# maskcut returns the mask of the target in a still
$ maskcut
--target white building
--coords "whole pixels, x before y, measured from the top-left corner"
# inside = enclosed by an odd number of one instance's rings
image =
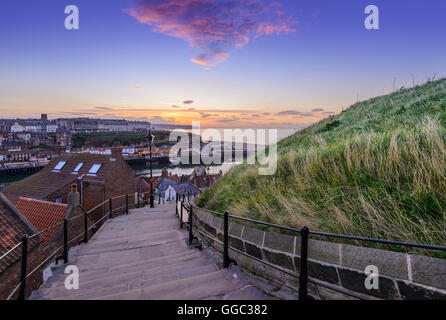
[[[25,131],[25,127],[21,125],[17,122],[15,122],[11,127],[11,132],[15,133],[19,132],[23,132]]]

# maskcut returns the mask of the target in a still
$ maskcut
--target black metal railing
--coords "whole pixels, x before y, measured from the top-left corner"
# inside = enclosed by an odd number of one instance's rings
[[[20,247],[21,248],[20,257],[21,268],[19,282],[9,295],[6,300],[10,300],[18,291],[18,300],[23,300],[26,298],[27,280],[37,271],[46,266],[57,253],[61,254],[55,258],[56,265],[61,259],[66,265],[69,261],[69,254],[70,244],[82,237],[83,239],[78,243],[88,243],[90,231],[97,228],[99,224],[107,219],[113,219],[113,214],[118,211],[123,210],[123,214],[129,214],[129,207],[139,208],[149,203],[149,197],[145,197],[141,202],[140,197],[150,193],[149,191],[142,193],[137,192],[110,198],[104,201],[87,211],[83,209],[83,214],[78,215],[64,220],[49,227],[30,236],[24,234],[21,241],[15,245],[0,257],[0,261],[7,257]],[[41,236],[52,229],[61,227],[63,224],[63,245],[58,247],[50,254],[36,267],[32,271],[28,273],[28,266],[29,244],[31,239]],[[73,220],[84,217],[84,229],[82,233],[69,240],[69,223]],[[102,217],[89,226],[88,219],[91,213],[108,204],[109,209],[107,213],[104,207]],[[114,208],[113,201],[121,198],[125,198],[125,205]],[[136,196],[136,201],[129,201],[129,196]]]
[[[305,300],[309,299],[308,290],[308,283],[323,287],[336,292],[361,300],[368,300],[368,298],[319,281],[309,277],[308,270],[308,245],[310,236],[313,235],[320,237],[338,238],[343,239],[392,245],[397,245],[405,247],[433,250],[446,251],[446,247],[433,245],[378,239],[321,232],[316,231],[312,231],[306,226],[300,229],[274,224],[243,217],[230,215],[226,212],[222,213],[197,207],[186,201],[185,195],[177,197],[176,213],[180,220],[180,227],[184,226],[183,215],[183,210],[188,211],[188,217],[189,239],[193,237],[192,229],[193,230],[219,244],[223,246],[223,267],[228,268],[231,263],[237,262],[229,257],[229,249],[234,251],[293,277],[299,279],[299,300]],[[232,219],[282,230],[288,232],[299,234],[301,238],[300,267],[300,272],[296,273],[258,258],[229,245],[229,229],[228,220]],[[202,210],[218,216],[223,216],[223,241],[220,240],[199,229],[194,227],[193,223],[194,219],[193,215],[196,210]]]

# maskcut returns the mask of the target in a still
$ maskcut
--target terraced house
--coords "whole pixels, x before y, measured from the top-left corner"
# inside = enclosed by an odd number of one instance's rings
[[[69,191],[72,185],[75,184],[80,194],[80,202],[84,209],[88,211],[100,203],[108,199],[126,194],[133,194],[136,190],[136,180],[133,171],[122,158],[121,154],[122,148],[114,146],[110,155],[83,153],[63,153],[58,157],[54,159],[41,171],[27,178],[10,185],[3,190],[3,192],[13,204],[17,203],[21,197],[53,202],[67,204]],[[100,207],[91,213],[94,220],[99,219],[106,208]],[[122,206],[125,202],[125,198],[114,199],[114,206]]]

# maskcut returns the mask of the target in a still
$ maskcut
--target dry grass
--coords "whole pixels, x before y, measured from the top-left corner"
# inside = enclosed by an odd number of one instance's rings
[[[340,115],[321,122],[279,143],[280,154],[277,173],[273,176],[265,177],[259,176],[256,166],[241,165],[233,169],[199,199],[199,205],[215,210],[227,210],[236,215],[247,216],[275,223],[299,227],[306,225],[311,229],[346,234],[441,245],[446,244],[446,141],[446,79],[357,104]]]

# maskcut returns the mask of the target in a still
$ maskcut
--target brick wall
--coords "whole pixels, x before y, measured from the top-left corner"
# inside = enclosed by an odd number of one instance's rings
[[[21,264],[21,259],[20,259],[11,265],[0,274],[0,300],[4,300],[8,298],[8,297],[20,282]],[[42,252],[41,248],[40,243],[33,248],[28,252],[27,263],[27,272],[28,274],[36,268],[41,262],[42,256]],[[41,270],[37,270],[28,278],[26,283],[27,285],[25,294],[27,298],[33,290],[37,290],[42,283],[43,279]],[[19,288],[15,293],[9,300],[14,300],[18,298]],[[15,250],[21,250],[21,246],[20,246]]]
[[[446,299],[446,260],[412,254],[408,254],[331,242],[309,239],[308,256],[308,267],[309,277],[329,285],[372,299]],[[229,230],[229,245],[243,252],[296,274],[300,272],[300,236],[294,236],[272,232],[266,232],[256,228],[230,221]],[[266,278],[280,286],[285,286],[292,289],[298,290],[298,279],[268,266],[237,252],[230,250],[230,255],[237,261],[239,265],[260,277]],[[223,237],[223,220],[206,211],[196,209],[194,225],[200,230],[222,241]],[[347,296],[322,287],[309,284],[309,294],[315,299],[349,299]],[[364,284],[366,277],[364,270],[367,265],[376,265],[379,270],[379,290],[367,290]],[[216,249],[222,251],[222,245],[203,236],[201,238],[206,241]]]

